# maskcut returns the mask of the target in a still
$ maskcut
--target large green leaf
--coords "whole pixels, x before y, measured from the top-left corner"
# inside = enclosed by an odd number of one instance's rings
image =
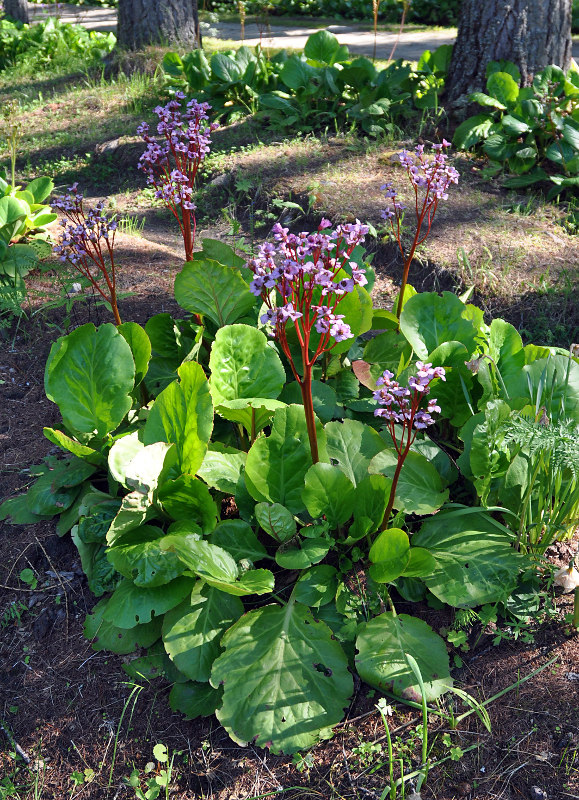
[[[370,578],[379,583],[389,583],[403,574],[410,561],[410,546],[408,534],[400,529],[392,528],[381,532],[372,545],[369,552],[369,558],[372,563],[369,569]]]
[[[209,486],[230,495],[234,495],[247,457],[245,452],[218,443],[214,443],[209,445],[202,464],[197,473]]]
[[[459,509],[441,512],[425,522],[419,532],[413,536],[412,544],[427,549],[436,560],[436,569],[422,578],[430,591],[444,602],[455,607],[473,607],[487,603],[493,603],[507,596],[516,585],[522,558],[512,547],[512,535],[488,514],[478,509]]]
[[[440,345],[427,356],[434,367],[441,366],[445,367],[445,381],[438,380],[432,391],[441,409],[441,417],[449,420],[454,427],[462,425],[473,413],[471,399],[472,395],[473,377],[472,372],[466,367],[470,355],[467,349],[461,342],[450,341]]]
[[[348,59],[348,47],[341,46],[335,35],[326,30],[320,30],[309,36],[304,47],[304,54],[308,60],[314,61],[316,66],[332,65],[338,62],[344,61]]]
[[[169,695],[169,705],[173,711],[178,711],[184,715],[186,719],[194,719],[200,716],[207,717],[214,713],[221,703],[222,693],[221,689],[216,690],[207,683],[189,682],[184,683],[177,683],[173,686]]]
[[[285,507],[278,503],[271,504],[262,502],[255,505],[255,516],[260,526],[279,543],[292,539],[296,535],[297,527],[293,514]]]
[[[284,407],[287,403],[274,399],[253,397],[228,400],[219,403],[216,408],[217,413],[225,419],[243,425],[249,436],[255,438],[255,435],[266,427],[277,409]]]
[[[421,696],[419,684],[405,657],[407,653],[413,656],[418,664],[424,684],[427,702],[433,702],[452,686],[448,656],[444,641],[422,620],[403,614],[394,616],[392,612],[385,612],[364,625],[356,641],[357,650],[356,667],[361,678],[369,684],[381,690],[387,690],[407,699],[420,702]]]
[[[142,381],[147,373],[152,351],[150,340],[144,328],[134,322],[127,322],[118,326],[118,330],[126,340],[130,347],[135,365],[135,386],[138,386]]]
[[[260,437],[255,441],[248,454],[245,475],[247,488],[255,500],[284,504],[292,513],[298,513],[304,509],[302,491],[306,472],[312,464],[312,459],[304,411],[302,406],[292,405],[278,410],[274,417],[270,437]],[[325,433],[320,423],[316,420],[317,439],[320,458],[326,460],[326,450]]]
[[[538,410],[544,405],[548,415],[552,421],[567,418],[579,425],[579,364],[569,356],[558,354],[535,360],[527,364],[516,374],[512,374],[505,382],[511,398],[519,397],[528,399]]]
[[[489,77],[487,81],[487,90],[488,94],[496,98],[507,108],[512,108],[516,103],[519,93],[519,88],[516,82],[511,75],[506,72],[494,72]]]
[[[467,119],[458,126],[453,137],[453,145],[458,149],[468,149],[487,137],[495,125],[493,118],[490,114],[481,113]]]
[[[125,629],[148,623],[155,617],[159,617],[180,603],[192,590],[194,582],[190,577],[179,577],[171,582],[162,586],[147,588],[136,586],[132,580],[124,579],[107,602],[103,615],[104,621]]]
[[[158,492],[158,500],[162,505],[165,512],[174,520],[192,521],[198,524],[204,533],[208,533],[213,530],[217,521],[218,512],[217,507],[206,485],[200,480],[191,475],[185,474],[173,480],[168,480],[163,483]]]
[[[129,395],[134,385],[135,368],[130,346],[113,324],[103,324],[98,329],[91,323],[87,323],[66,336],[58,339],[52,346],[45,369],[45,386],[47,397],[59,406],[65,424],[78,433],[103,437],[117,427],[130,409],[132,402]]]
[[[115,545],[107,550],[107,558],[117,571],[127,578],[133,580],[136,586],[150,588],[165,585],[181,575],[185,568],[176,555],[160,548],[160,541],[165,533],[159,528],[152,526],[145,525],[130,531],[115,542]]]
[[[233,624],[243,613],[243,604],[238,598],[220,591],[206,584],[202,581],[198,581],[193,590],[191,596],[165,615],[162,629],[163,641],[166,650],[176,667],[190,680],[203,682],[209,680],[212,664],[221,651],[220,640],[223,632]]]
[[[162,442],[146,445],[142,444],[138,437],[138,431],[118,439],[110,449],[108,458],[109,470],[114,479],[131,490],[137,490],[143,494],[147,494],[155,490],[166,472],[177,463],[177,454],[175,446]]]
[[[45,176],[33,179],[26,187],[26,190],[32,194],[34,199],[34,203],[38,204],[42,203],[47,199],[54,189],[54,184],[51,178]]]
[[[345,654],[327,626],[313,618],[308,608],[300,604],[290,602],[284,607],[272,605],[246,613],[224,636],[221,642],[226,651],[214,662],[210,683],[215,687],[224,685],[223,703],[216,716],[234,740],[242,744],[252,741],[259,746],[267,746],[274,752],[292,753],[313,746],[324,730],[340,721],[353,687]]]
[[[308,511],[313,518],[325,516],[331,529],[335,529],[346,522],[352,515],[354,506],[355,490],[354,485],[350,480],[338,467],[324,463],[317,463],[312,465],[306,474],[302,497]]]
[[[339,467],[355,486],[359,484],[368,474],[368,467],[372,458],[384,448],[384,441],[374,429],[356,420],[346,419],[342,422],[330,422],[324,428],[327,439],[327,451],[330,461]]]
[[[424,359],[441,344],[451,341],[458,341],[466,347],[470,356],[476,348],[479,330],[470,317],[468,308],[457,296],[450,292],[445,292],[441,295],[424,292],[415,295],[408,300],[402,312],[400,323],[402,332],[413,347],[419,358]]]
[[[208,316],[215,324],[221,327],[232,323],[249,313],[255,305],[256,299],[250,291],[248,285],[237,271],[210,259],[187,262],[181,272],[176,276],[174,288],[176,301],[189,312]]]
[[[431,514],[441,507],[448,498],[448,490],[443,490],[442,481],[435,467],[421,453],[410,451],[405,459],[395,491],[394,508],[410,513],[425,514]],[[380,473],[392,479],[396,470],[398,462],[398,455],[394,447],[384,450],[372,459],[369,469],[370,473]]]
[[[248,523],[240,519],[230,519],[220,522],[210,536],[210,542],[227,551],[238,562],[255,562],[267,557],[267,552]]]
[[[370,474],[358,484],[355,491],[354,514],[354,521],[348,532],[350,541],[355,541],[369,534],[376,532],[382,523],[390,493],[392,483],[390,479],[380,474]]]
[[[263,569],[245,571],[239,578],[239,569],[235,560],[231,554],[222,548],[193,536],[172,534],[165,537],[162,542],[162,548],[174,551],[188,568],[210,585],[227,593],[238,596],[269,593],[273,590],[274,580],[272,573]]]
[[[234,324],[221,329],[217,333],[211,351],[209,365],[211,373],[210,383],[213,400],[216,406],[224,401],[255,398],[277,398],[283,387],[285,380],[285,372],[281,361],[275,349],[269,343],[264,333],[248,325]]]
[[[194,362],[186,362],[180,366],[178,372],[180,380],[172,383],[163,390],[154,403],[147,420],[143,436],[144,443],[165,442],[175,443],[182,472],[194,475],[203,462],[213,427],[213,408],[207,380],[201,366]]]
[[[119,654],[129,654],[141,647],[148,647],[158,640],[161,634],[161,628],[162,618],[156,617],[146,624],[136,625],[129,629],[117,627],[114,623],[104,618],[111,598],[105,598],[97,604],[86,618],[84,626],[84,633],[87,639],[94,639],[92,646],[94,650],[107,650]]]

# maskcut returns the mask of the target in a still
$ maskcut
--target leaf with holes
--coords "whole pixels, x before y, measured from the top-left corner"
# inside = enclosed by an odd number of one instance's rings
[[[194,581],[186,577],[180,577],[165,585],[152,588],[145,588],[136,586],[133,581],[124,579],[110,598],[103,615],[104,621],[122,628],[132,628],[140,624],[146,624],[154,618],[159,617],[180,603],[193,589]]]
[[[314,746],[323,731],[339,722],[352,691],[353,684],[344,652],[326,624],[314,620],[309,609],[301,604],[290,602],[285,607],[270,605],[247,613],[225,634],[221,642],[226,651],[214,662],[210,682],[216,688],[223,684],[223,704],[217,712],[218,719],[235,741],[243,744],[252,741],[259,746],[268,747],[275,753],[291,753]]]

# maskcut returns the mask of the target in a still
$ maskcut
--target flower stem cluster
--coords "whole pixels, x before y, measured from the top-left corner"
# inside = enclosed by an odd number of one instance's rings
[[[342,299],[354,289],[367,283],[364,269],[350,259],[354,248],[364,240],[369,228],[359,222],[341,225],[330,231],[331,223],[323,218],[316,233],[291,234],[278,223],[272,231],[277,244],[266,243],[261,246],[257,257],[250,260],[247,265],[254,275],[250,288],[255,295],[262,298],[267,309],[260,319],[263,324],[270,326],[270,334],[278,340],[302,392],[314,464],[318,459],[317,446],[311,389],[312,369],[319,357],[340,342],[354,337],[351,329],[337,309]],[[293,324],[301,351],[302,363],[300,369],[296,365],[288,342],[286,329],[289,321]]]
[[[196,229],[195,206],[193,201],[194,183],[201,162],[210,151],[210,134],[218,127],[217,123],[206,124],[210,104],[191,100],[182,111],[181,102],[186,96],[181,92],[177,92],[174,98],[164,106],[158,106],[154,110],[158,117],[157,132],[165,141],[160,143],[150,135],[147,123],[142,123],[137,130],[148,146],[139,161],[139,168],[147,174],[148,183],[156,189],[155,196],[163,201],[170,210],[179,224],[184,244],[186,260],[192,260]]]
[[[381,216],[390,223],[404,261],[403,276],[395,315],[400,318],[403,302],[404,292],[408,279],[409,270],[417,247],[425,241],[429,234],[440,200],[448,199],[448,189],[451,183],[458,183],[459,175],[458,171],[448,163],[448,157],[444,151],[451,145],[444,139],[442,143],[433,145],[434,155],[428,159],[424,153],[424,145],[417,145],[413,154],[405,150],[400,153],[398,157],[407,174],[413,189],[415,197],[413,205],[416,217],[416,230],[410,249],[406,252],[402,242],[402,222],[406,208],[398,199],[398,193],[391,182],[382,187],[388,204],[386,209],[381,212]]]
[[[374,415],[386,421],[386,425],[398,455],[398,462],[393,478],[389,501],[384,517],[382,529],[386,529],[393,505],[397,485],[402,467],[418,432],[432,425],[435,421],[432,415],[441,411],[435,398],[429,398],[424,408],[424,400],[430,392],[432,382],[437,379],[446,380],[444,367],[432,367],[432,363],[417,361],[417,374],[408,378],[408,387],[403,387],[395,380],[392,372],[386,369],[376,383],[379,388],[374,392],[373,397],[381,407],[375,410]],[[403,426],[401,431],[397,426]]]
[[[116,267],[114,257],[114,241],[117,225],[116,221],[107,219],[102,213],[104,205],[102,201],[96,204],[95,208],[86,210],[83,205],[83,195],[78,192],[78,184],[74,183],[68,190],[68,194],[55,200],[52,204],[66,215],[59,221],[63,229],[60,237],[53,250],[62,262],[68,262],[90,282],[96,290],[110,305],[117,325],[122,324],[117,304],[116,285]]]

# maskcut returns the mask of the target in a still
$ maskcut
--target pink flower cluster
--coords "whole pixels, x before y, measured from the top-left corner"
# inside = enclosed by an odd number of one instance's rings
[[[406,170],[416,194],[416,212],[419,217],[418,200],[418,190],[425,190],[423,209],[432,209],[432,217],[439,201],[448,199],[447,190],[451,183],[458,183],[459,175],[458,171],[448,163],[448,157],[444,151],[451,143],[443,139],[442,143],[433,145],[434,155],[429,160],[424,154],[424,145],[420,144],[416,146],[414,154],[404,150],[398,156],[400,163]],[[390,182],[382,187],[388,202],[387,208],[381,212],[382,218],[386,220],[399,219],[401,213],[406,207],[397,201],[397,191]]]
[[[272,335],[281,338],[286,324],[290,320],[295,323],[300,340],[309,339],[309,333],[313,326],[322,337],[321,351],[326,349],[330,337],[338,342],[354,337],[349,326],[343,322],[344,316],[335,312],[342,297],[353,291],[356,285],[362,286],[367,283],[365,270],[349,259],[354,248],[364,240],[369,228],[359,222],[337,226],[335,230],[324,233],[332,224],[323,218],[317,232],[293,234],[277,223],[272,230],[278,245],[267,243],[260,246],[258,255],[246,264],[255,275],[249,289],[256,295],[262,297],[268,308],[261,318],[262,323],[272,326]],[[348,273],[345,277],[337,277],[342,270]]]
[[[195,178],[201,162],[209,152],[211,134],[218,126],[217,122],[207,125],[209,104],[191,100],[182,111],[181,102],[186,96],[178,91],[173,99],[164,106],[158,106],[154,110],[158,117],[157,133],[165,139],[161,144],[150,135],[147,123],[143,123],[136,129],[148,146],[139,161],[139,168],[147,174],[147,182],[156,189],[155,196],[168,206],[179,223],[184,240],[187,260],[192,257],[196,223],[191,229],[191,218],[195,208],[193,197]]]
[[[373,397],[382,407],[375,410],[375,416],[385,419],[388,424],[392,438],[398,449],[394,426],[396,423],[401,424],[407,429],[409,438],[412,427],[416,431],[425,429],[436,422],[431,415],[441,411],[435,398],[428,399],[427,408],[419,408],[423,398],[430,393],[431,382],[438,378],[446,380],[444,367],[434,367],[429,363],[425,364],[419,361],[415,364],[418,370],[415,376],[411,376],[408,381],[408,387],[403,387],[395,380],[392,372],[386,369],[376,383],[380,388],[374,392]]]

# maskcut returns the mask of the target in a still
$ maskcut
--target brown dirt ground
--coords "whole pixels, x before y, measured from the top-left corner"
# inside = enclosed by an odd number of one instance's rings
[[[359,684],[344,723],[336,727],[334,739],[315,748],[312,765],[300,773],[290,758],[234,745],[214,718],[188,723],[167,708],[168,687],[160,682],[143,687],[132,711],[122,714],[131,691],[120,656],[93,652],[82,634],[84,615],[94,605],[69,538],[58,539],[50,523],[17,528],[0,522],[0,742],[0,798],[3,779],[13,780],[22,798],[113,800],[136,796],[124,782],[134,766],[143,774],[156,742],[163,742],[175,756],[175,776],[170,796],[176,800],[246,800],[256,797],[379,799],[389,774],[384,751],[367,762],[352,749],[364,742],[384,744],[384,731],[368,688]],[[472,747],[457,763],[449,760],[432,769],[422,797],[499,799],[579,798],[579,635],[571,636],[562,621],[573,605],[569,595],[556,598],[557,616],[531,626],[533,642],[507,641],[492,647],[493,631],[472,630],[469,639],[472,649],[460,654],[464,665],[454,671],[457,684],[482,701],[511,685],[514,689],[489,705],[493,733],[488,734],[472,714],[453,732],[431,716],[431,733],[449,731],[453,746]],[[538,317],[548,299],[569,331],[577,327],[578,306],[561,284],[567,274],[575,285],[578,242],[555,225],[547,209],[527,217],[504,210],[513,201],[496,186],[481,181],[476,162],[462,162],[467,179],[439,215],[422,262],[411,279],[418,289],[474,286],[489,313],[500,313],[525,328]],[[240,218],[247,239],[252,235],[244,193],[260,208],[271,208],[272,197],[306,201],[311,195],[314,214],[379,222],[380,186],[395,171],[387,148],[361,152],[345,139],[320,144],[306,139],[300,145],[270,145],[249,156],[232,156],[223,163],[227,186],[210,188],[203,196],[204,217],[199,236],[226,234],[219,210],[229,205]],[[6,330],[0,347],[0,499],[26,488],[29,468],[51,450],[41,428],[57,421],[57,410],[43,394],[43,370],[50,343],[61,331],[62,311],[34,317],[13,339]],[[180,260],[179,244],[166,218],[154,211],[141,238],[119,235],[119,262],[123,264],[122,289],[134,293],[120,304],[123,317],[142,322],[157,311],[177,311],[170,288]],[[420,721],[417,712],[397,705],[391,723],[407,773],[420,762],[420,747],[413,732]],[[387,305],[400,272],[393,245],[384,239],[376,245],[377,300]],[[71,324],[108,319],[105,311],[90,304],[78,306]],[[424,608],[421,613],[437,630],[452,623],[449,613]],[[32,592],[17,577],[27,565],[39,575],[39,586]],[[135,194],[118,197],[120,209],[139,214]],[[94,779],[75,787],[71,774],[94,769]],[[14,739],[31,758],[27,769],[14,756]],[[469,254],[470,272],[456,263],[457,247]],[[554,552],[555,564],[569,558],[571,546]],[[438,741],[431,756],[441,759],[448,752]],[[48,290],[50,275],[36,280],[39,292]],[[522,679],[550,661],[549,667],[522,684]]]

